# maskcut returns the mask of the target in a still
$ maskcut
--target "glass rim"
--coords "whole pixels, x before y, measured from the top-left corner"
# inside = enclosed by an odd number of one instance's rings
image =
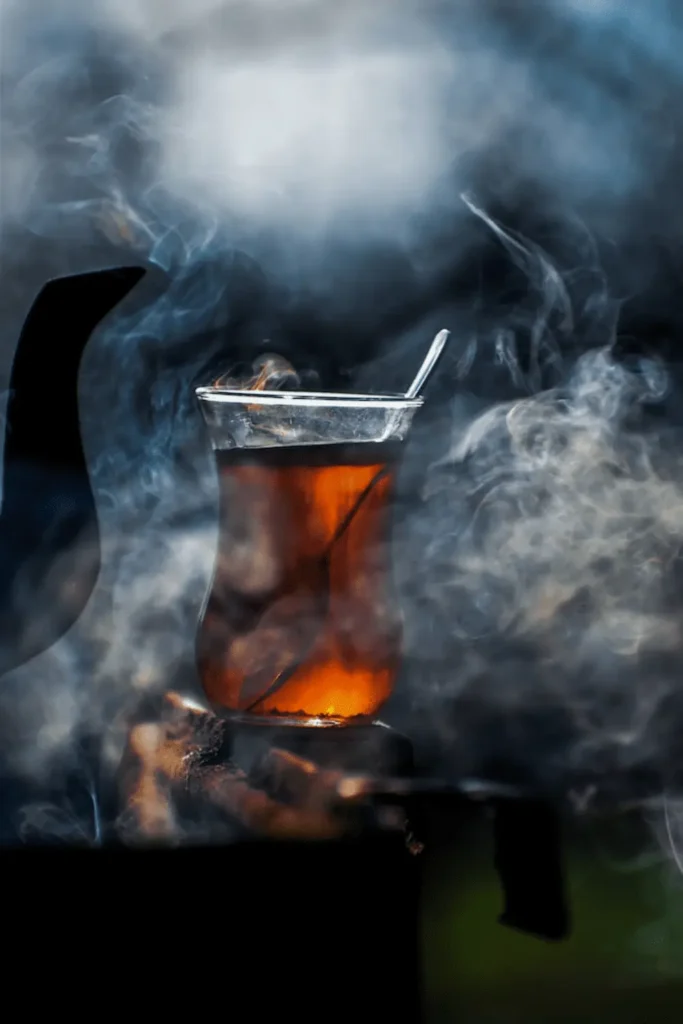
[[[195,389],[195,395],[199,400],[219,403],[282,406],[307,406],[349,408],[367,408],[378,407],[386,409],[417,409],[425,403],[421,396],[411,398],[398,394],[374,395],[366,394],[294,391],[243,390],[203,386]]]

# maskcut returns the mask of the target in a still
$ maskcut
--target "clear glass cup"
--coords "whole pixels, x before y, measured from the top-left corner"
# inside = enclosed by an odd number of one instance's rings
[[[279,391],[243,391],[207,386],[196,391],[215,455],[220,487],[218,548],[213,576],[201,614],[196,643],[197,663],[205,694],[214,707],[259,720],[306,725],[339,725],[371,720],[391,693],[399,663],[401,639],[400,619],[392,588],[389,528],[389,509],[396,462],[421,398]]]

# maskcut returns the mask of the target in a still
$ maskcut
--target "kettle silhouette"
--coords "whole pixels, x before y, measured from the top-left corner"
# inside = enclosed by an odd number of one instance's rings
[[[95,327],[135,286],[147,272],[141,267],[117,267],[50,280],[39,292],[23,325],[12,368],[6,419],[0,528],[0,676],[49,648],[78,620],[91,595],[100,571],[100,541],[94,497],[90,483],[80,431],[78,393],[79,370],[84,349]]]

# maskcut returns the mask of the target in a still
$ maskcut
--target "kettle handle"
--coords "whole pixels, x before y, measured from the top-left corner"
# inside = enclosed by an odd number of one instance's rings
[[[80,617],[94,589],[100,571],[101,551],[96,509],[81,437],[78,395],[78,379],[83,352],[94,329],[131,291],[147,272],[143,267],[116,267],[49,280],[33,302],[21,332],[11,371],[4,446],[2,504],[0,512],[0,676],[50,648]]]

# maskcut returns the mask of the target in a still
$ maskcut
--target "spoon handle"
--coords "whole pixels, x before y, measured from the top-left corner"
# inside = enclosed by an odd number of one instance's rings
[[[441,355],[450,335],[450,331],[443,328],[435,337],[413,381],[407,391],[405,397],[408,399],[412,399],[418,396]]]

